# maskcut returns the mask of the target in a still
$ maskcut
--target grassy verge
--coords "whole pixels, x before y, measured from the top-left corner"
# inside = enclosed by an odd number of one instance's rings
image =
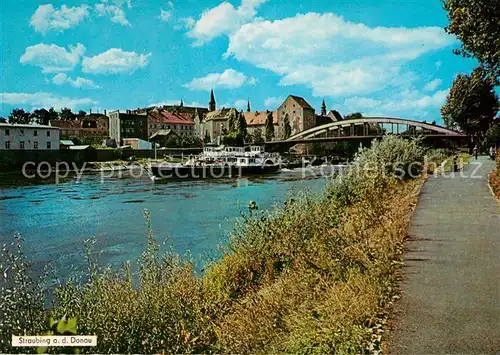
[[[489,178],[489,183],[493,192],[498,199],[500,199],[500,154],[497,154],[496,161],[496,168],[490,173]]]
[[[25,259],[20,249],[17,254],[3,248],[0,273],[6,276],[2,278],[0,352],[29,351],[31,349],[10,349],[10,334],[39,334],[48,327],[44,323],[48,311],[56,320],[64,316],[77,318],[78,334],[98,335],[98,347],[87,350],[93,353],[318,353],[373,353],[380,350],[383,338],[385,311],[397,294],[397,271],[401,266],[404,239],[410,214],[415,204],[421,182],[422,168],[411,163],[416,162],[423,164],[425,152],[418,143],[389,136],[369,149],[363,149],[346,171],[331,182],[322,196],[298,195],[273,211],[263,212],[253,208],[236,227],[223,258],[207,266],[203,276],[196,275],[190,262],[171,252],[161,253],[149,227],[148,232],[148,247],[140,258],[136,278],[128,264],[120,271],[98,268],[89,247],[87,275],[82,279],[60,282],[53,295],[53,304],[49,309],[43,308],[43,295],[39,283],[30,280]]]

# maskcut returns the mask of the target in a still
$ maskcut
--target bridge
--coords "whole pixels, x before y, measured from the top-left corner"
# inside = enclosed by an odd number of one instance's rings
[[[359,140],[360,141],[381,138],[385,135],[390,134],[396,134],[405,137],[414,137],[421,136],[425,138],[436,139],[456,139],[461,140],[466,139],[466,135],[462,133],[437,125],[405,119],[388,117],[362,117],[364,118],[339,121],[311,128],[298,133],[285,140],[279,140],[270,142],[266,142],[266,145],[293,145],[303,143],[345,141]]]

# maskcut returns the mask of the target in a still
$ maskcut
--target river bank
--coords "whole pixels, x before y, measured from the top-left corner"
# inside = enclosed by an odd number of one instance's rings
[[[130,267],[120,270],[101,270],[90,257],[88,275],[76,283],[61,283],[54,294],[55,302],[51,310],[54,317],[77,317],[79,334],[97,334],[100,340],[93,352],[147,353],[158,352],[193,353],[292,353],[305,352],[328,353],[360,353],[380,350],[383,312],[393,299],[397,288],[396,272],[400,266],[408,219],[419,191],[425,151],[416,142],[388,137],[359,154],[355,164],[316,194],[300,194],[271,210],[254,209],[246,213],[231,232],[219,258],[207,265],[202,276],[194,272],[194,264],[173,251],[162,253],[154,232],[155,220],[148,234],[148,246],[138,261],[138,284],[134,284]],[[33,333],[44,327],[39,318],[44,307],[35,302],[30,309],[34,321],[26,326]],[[38,300],[37,288],[25,288],[15,292],[32,294],[31,299]],[[12,313],[11,317],[23,316],[22,312]],[[216,208],[225,206],[222,200]]]

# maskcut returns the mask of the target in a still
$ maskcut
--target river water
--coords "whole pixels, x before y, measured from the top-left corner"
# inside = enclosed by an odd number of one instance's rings
[[[223,245],[241,211],[247,212],[248,201],[257,201],[260,210],[272,208],[274,204],[281,204],[292,194],[302,191],[321,192],[328,179],[320,175],[318,170],[298,169],[259,179],[229,179],[221,180],[152,182],[147,176],[136,178],[127,173],[122,173],[104,177],[98,174],[70,178],[61,183],[55,184],[49,180],[43,181],[27,180],[17,177],[0,176],[0,244],[9,243],[17,233],[24,237],[24,249],[38,271],[42,270],[45,265],[50,265],[64,274],[70,270],[83,270],[86,266],[84,257],[84,239],[96,238],[95,250],[100,251],[99,264],[116,266],[127,260],[136,261],[147,244],[147,232],[144,214],[145,209],[150,212],[154,232],[158,242],[170,245],[180,254],[190,254],[198,266],[207,258],[216,257],[219,245]]]

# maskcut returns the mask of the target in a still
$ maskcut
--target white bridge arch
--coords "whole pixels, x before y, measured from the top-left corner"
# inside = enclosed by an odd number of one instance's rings
[[[388,117],[364,117],[359,119],[344,120],[331,123],[311,128],[298,133],[283,141],[284,142],[302,141],[315,138],[320,135],[325,134],[328,136],[328,132],[343,129],[349,127],[351,128],[351,135],[354,135],[354,128],[357,126],[369,127],[377,124],[378,126],[386,124],[396,125],[399,134],[399,125],[407,126],[406,132],[411,132],[410,127],[419,128],[426,131],[431,132],[430,134],[452,137],[466,137],[463,133],[459,132],[440,126],[436,125],[412,120]],[[369,134],[368,129],[363,129],[364,137],[374,136]],[[419,135],[419,133],[415,133],[414,135]]]

